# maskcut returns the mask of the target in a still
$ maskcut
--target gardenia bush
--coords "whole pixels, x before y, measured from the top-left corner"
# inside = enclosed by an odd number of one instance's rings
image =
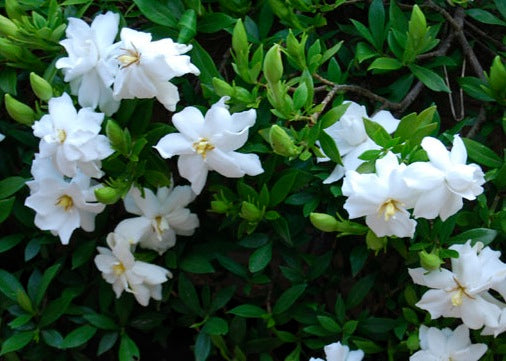
[[[503,256],[506,226],[504,135],[506,128],[506,71],[504,66],[506,1],[429,0],[404,3],[399,1],[241,0],[109,1],[5,0],[0,6],[0,89],[3,101],[0,122],[0,311],[0,356],[6,360],[104,360],[351,361],[372,360],[453,361],[501,360],[506,353],[506,266]]]

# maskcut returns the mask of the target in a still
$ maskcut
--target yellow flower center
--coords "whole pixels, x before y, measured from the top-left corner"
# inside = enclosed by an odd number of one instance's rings
[[[125,68],[130,66],[134,64],[139,64],[141,55],[140,52],[136,49],[135,45],[132,44],[133,49],[128,49],[122,48],[120,49],[126,52],[117,58],[121,64],[121,68]]]
[[[388,222],[392,216],[394,216],[400,209],[401,203],[393,199],[387,199],[379,208],[378,213],[384,215],[384,219]]]
[[[126,270],[124,266],[120,261],[112,266],[113,273],[117,276],[119,276],[123,274]]]
[[[57,131],[57,135],[59,142],[63,144],[65,142],[66,138],[66,136],[67,136],[65,131],[61,129],[58,129]]]
[[[200,138],[199,140],[193,143],[193,147],[197,153],[198,154],[199,154],[205,159],[207,155],[207,152],[213,150],[215,147],[211,144],[207,138]]]
[[[458,286],[451,290],[451,292],[456,291],[451,297],[451,301],[453,306],[457,307],[462,305],[464,296],[468,297],[469,298],[474,299],[474,297],[473,297],[467,293],[466,288],[467,287],[462,286],[458,280],[454,277],[454,280],[457,285]]]
[[[63,195],[59,197],[56,203],[56,205],[62,207],[66,212],[70,210],[73,206],[73,200],[70,196],[66,195]]]

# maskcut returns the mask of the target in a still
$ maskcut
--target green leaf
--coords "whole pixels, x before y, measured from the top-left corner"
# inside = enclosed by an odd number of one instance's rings
[[[343,335],[347,336],[352,335],[355,331],[357,327],[359,322],[355,320],[348,320],[343,326]]]
[[[308,97],[308,91],[307,87],[305,83],[301,83],[294,92],[293,97],[294,106],[297,110],[303,107]]]
[[[140,356],[140,353],[138,348],[134,341],[125,333],[121,337],[120,345],[118,352],[119,361],[132,361],[139,360]]]
[[[19,328],[29,322],[33,317],[33,315],[31,314],[22,314],[18,316],[10,322],[8,324],[9,327],[13,329]]]
[[[176,18],[167,4],[167,1],[157,0],[134,0],[134,2],[138,7],[143,15],[154,23],[172,28],[176,28],[178,22]]]
[[[15,201],[15,197],[11,197],[6,199],[0,200],[0,223],[1,223],[6,219],[8,218],[11,213]]]
[[[105,335],[101,338],[97,351],[97,356],[99,356],[104,353],[111,349],[115,344],[117,340],[119,335],[118,332],[110,332],[110,333],[103,334]]]
[[[3,199],[8,197],[14,194],[20,189],[24,186],[27,179],[20,177],[14,176],[16,177],[9,177],[4,179],[0,181],[0,199]]]
[[[464,232],[456,236],[451,238],[449,242],[451,244],[461,244],[471,240],[471,244],[473,245],[477,242],[482,242],[485,246],[491,243],[495,239],[499,232],[493,229],[481,228],[472,229]]]
[[[0,290],[5,296],[14,301],[17,301],[18,294],[23,293],[28,297],[23,287],[18,280],[18,279],[8,272],[0,269]]]
[[[180,264],[180,268],[186,272],[195,273],[197,274],[212,273],[216,272],[214,268],[208,259],[204,256],[200,254],[190,254],[181,260]]]
[[[483,89],[483,87],[487,83],[478,78],[472,77],[462,77],[457,80],[462,89],[470,96],[476,99],[483,101],[494,101],[494,98],[490,97]]]
[[[87,320],[90,324],[100,329],[109,330],[117,330],[119,327],[113,319],[108,316],[96,313],[89,313],[83,315],[83,318]]]
[[[210,317],[206,322],[203,328],[202,327],[202,332],[203,332],[209,335],[224,335],[228,333],[228,326],[227,322],[223,319],[219,317]]]
[[[497,25],[506,26],[506,22],[500,19],[491,13],[485,10],[477,8],[472,8],[474,9],[470,9],[466,10],[466,14],[472,18],[482,23],[493,25]]]
[[[232,309],[227,312],[228,313],[238,316],[246,318],[261,318],[268,313],[263,309],[255,305],[247,304],[243,304]]]
[[[251,255],[249,259],[249,270],[253,273],[258,272],[262,270],[270,263],[272,256],[272,243],[268,243],[254,251]]]
[[[382,147],[388,147],[392,139],[388,133],[380,124],[366,118],[363,118],[363,121],[367,135],[378,145]]]
[[[210,353],[211,349],[211,340],[209,335],[205,333],[201,332],[200,332],[197,337],[195,344],[194,352],[195,356],[195,361],[205,361],[208,357]]]
[[[420,323],[417,315],[415,311],[410,308],[406,307],[405,306],[402,310],[403,316],[405,320],[415,325],[419,325],[419,323]]]
[[[212,33],[220,31],[235,24],[237,20],[230,16],[225,13],[219,12],[215,12],[213,13],[208,13],[203,15],[198,21],[198,31],[204,33]]]
[[[329,331],[334,333],[338,333],[341,332],[342,328],[341,327],[333,318],[326,316],[318,315],[320,316],[317,316],[318,321],[322,327]]]
[[[334,107],[325,113],[320,119],[321,125],[321,129],[325,129],[331,126],[341,118],[348,108],[350,106],[351,102],[347,102],[340,105],[336,107]]]
[[[445,92],[450,93],[449,89],[442,78],[436,73],[429,69],[413,64],[411,64],[408,66],[412,73],[429,88],[434,91],[441,91]]]
[[[386,57],[381,57],[376,59],[372,62],[368,68],[368,70],[376,69],[383,70],[393,70],[400,69],[403,65],[400,61],[394,58]]]
[[[383,44],[385,37],[385,31],[384,27],[385,19],[385,13],[383,4],[383,0],[373,0],[369,9],[368,16],[370,31],[372,35],[374,42],[375,47],[381,51]]]
[[[271,196],[269,206],[274,207],[279,204],[284,200],[291,190],[297,176],[297,170],[291,170],[279,178],[273,186],[270,193]]]
[[[26,331],[13,334],[12,336],[3,341],[2,346],[0,352],[0,356],[10,352],[16,351],[24,347],[33,339],[34,335],[34,330],[30,331]]]
[[[248,279],[248,274],[247,270],[244,266],[240,264],[228,257],[220,254],[219,253],[216,257],[216,258],[221,265],[222,266],[227,270],[232,273],[246,279],[247,277]]]
[[[230,287],[225,287],[216,292],[216,294],[212,300],[211,305],[209,309],[209,313],[213,313],[222,308],[228,303],[234,294],[237,287],[233,286],[228,286]]]
[[[45,270],[41,280],[41,282],[37,291],[34,301],[35,303],[35,307],[39,306],[51,282],[56,275],[60,268],[61,264],[62,263],[57,263]]]
[[[376,50],[372,49],[372,47],[366,43],[362,42],[359,42],[356,47],[356,52],[355,52],[358,62],[361,63],[366,60],[379,55]]]
[[[72,270],[73,270],[87,263],[94,255],[96,251],[96,241],[94,240],[84,242],[78,246],[72,255]]]
[[[76,292],[67,289],[63,293],[61,297],[48,303],[48,304],[43,310],[39,324],[39,327],[45,327],[60,318],[67,309],[72,299],[76,296]]]
[[[305,290],[307,286],[306,284],[296,285],[291,287],[282,293],[273,308],[273,313],[278,314],[287,311],[302,294]]]
[[[6,236],[2,238],[0,238],[0,253],[2,253],[7,251],[11,249],[17,245],[24,239],[24,235],[19,233],[18,234],[14,234]]]
[[[484,145],[478,142],[468,138],[462,138],[468,153],[469,158],[482,165],[493,168],[498,168],[502,166],[503,162],[501,158],[491,149]]]
[[[367,40],[370,43],[374,45],[374,40],[368,28],[364,25],[358,21],[354,20],[355,19],[350,19],[350,20],[361,36]]]
[[[194,286],[189,279],[184,273],[179,274],[178,290],[179,296],[182,302],[195,314],[200,315],[202,311],[199,300],[196,290]]]
[[[374,284],[375,278],[372,274],[362,278],[356,282],[350,290],[346,299],[346,308],[349,309],[353,308],[359,305],[367,295],[371,289]]]
[[[350,253],[350,261],[352,272],[352,276],[355,277],[360,271],[364,266],[369,254],[368,249],[364,246],[355,246]]]
[[[66,336],[64,338],[60,345],[62,349],[79,347],[89,341],[93,337],[97,330],[96,328],[89,325],[84,325],[72,331]]]
[[[355,339],[352,341],[357,347],[357,348],[363,351],[367,354],[378,353],[384,351],[383,347],[382,347],[375,343],[369,340],[361,340]]]
[[[59,331],[52,329],[48,329],[50,330],[44,330],[41,332],[42,336],[42,338],[46,344],[54,348],[60,348],[61,343],[63,340],[63,338]]]
[[[319,139],[322,149],[326,156],[336,163],[342,165],[342,160],[338,149],[334,141],[331,136],[328,135],[325,131],[321,131],[319,135]]]
[[[213,60],[206,50],[194,39],[192,42],[193,47],[189,54],[191,58],[192,63],[199,69],[201,73],[199,77],[200,81],[204,84],[213,89],[213,85],[212,80],[214,77],[218,78],[222,78],[216,67],[216,66]]]

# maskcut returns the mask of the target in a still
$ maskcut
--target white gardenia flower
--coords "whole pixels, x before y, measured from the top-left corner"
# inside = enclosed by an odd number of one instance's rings
[[[107,238],[107,242],[110,248],[100,247],[96,247],[99,252],[94,261],[97,267],[100,270],[105,281],[111,284],[118,299],[124,290],[131,293],[142,306],[147,306],[150,298],[157,300],[161,300],[161,284],[165,282],[172,277],[171,272],[159,266],[140,261],[136,261],[131,249],[129,242],[117,234],[111,232]]]
[[[426,152],[431,162],[416,162],[409,165],[405,173],[405,180],[408,186],[421,191],[422,196],[418,198],[414,207],[414,217],[433,219],[439,215],[443,221],[454,214],[463,207],[462,198],[473,200],[483,192],[483,185],[485,181],[483,172],[479,166],[475,164],[466,165],[467,155],[465,145],[459,136],[455,134],[452,151],[448,151],[440,140],[430,137],[425,137],[422,141],[421,146]]]
[[[452,246],[449,248],[459,253],[459,258],[451,258],[452,271],[445,269],[434,270],[429,272],[422,268],[409,269],[409,273],[415,283],[426,286],[430,288],[416,305],[420,308],[428,311],[433,319],[441,317],[454,317],[461,318],[464,324],[471,329],[478,329],[485,325],[490,328],[499,328],[499,320],[502,310],[506,305],[493,297],[488,291],[492,289],[499,291],[506,280],[506,264],[500,261],[500,252],[494,251],[489,248],[483,248],[483,243],[477,242],[472,248],[469,240],[466,244]]]
[[[376,173],[370,174],[361,174],[353,170],[346,172],[342,188],[343,195],[348,197],[344,205],[351,219],[365,216],[368,227],[379,237],[387,236],[412,237],[416,226],[416,221],[412,220],[407,210],[413,205],[414,192],[405,185],[402,178],[402,174],[406,167],[404,164],[399,164],[396,156],[389,151],[384,157],[376,161]]]
[[[350,101],[345,101],[344,104],[349,104],[345,112],[339,120],[324,130],[328,135],[332,137],[342,157],[343,165],[336,165],[333,171],[323,182],[325,184],[333,183],[342,178],[347,170],[356,170],[363,161],[358,158],[365,151],[370,150],[381,149],[367,134],[364,127],[363,118],[367,118],[379,124],[389,133],[393,133],[401,120],[394,118],[390,112],[383,110],[376,113],[373,117],[369,117],[365,107]],[[321,159],[319,161],[329,160],[327,159]]]
[[[349,347],[340,343],[341,342],[337,342],[325,346],[324,350],[326,357],[326,361],[360,361],[364,358],[364,353],[362,350],[358,350],[350,351]],[[319,358],[312,358],[308,361],[325,361]]]
[[[105,114],[110,115],[117,111],[120,103],[113,98],[111,86],[118,68],[114,54],[117,44],[113,44],[118,31],[119,15],[108,11],[105,15],[98,15],[90,25],[78,18],[70,18],[66,31],[67,38],[59,43],[67,50],[68,56],[60,59],[56,62],[56,67],[63,70],[65,82],[70,82],[72,94],[78,95],[79,104],[83,107],[90,107],[94,109],[98,106]]]
[[[36,155],[32,165],[32,173],[35,179],[27,183],[31,191],[30,196],[26,198],[25,205],[33,209],[36,213],[34,223],[39,229],[51,231],[53,235],[58,235],[63,244],[68,244],[73,231],[80,227],[89,232],[93,231],[95,227],[95,215],[104,211],[105,205],[96,202],[93,189],[90,185],[90,178],[79,171],[71,181],[66,181],[62,175],[54,168],[50,159]]]
[[[156,97],[168,110],[174,111],[179,98],[178,88],[168,81],[174,78],[189,73],[200,75],[199,69],[191,63],[189,55],[181,55],[191,50],[192,46],[176,43],[169,38],[151,42],[152,34],[133,30],[128,28],[123,28],[120,33],[121,41],[118,46],[117,57],[120,67],[114,82],[114,97],[117,99],[150,98]]]
[[[116,228],[116,232],[128,235],[139,235],[131,237],[142,247],[155,250],[160,254],[164,253],[168,249],[174,246],[176,242],[176,235],[183,235],[188,236],[193,235],[195,230],[199,225],[199,221],[197,215],[191,212],[186,206],[195,199],[195,195],[189,186],[178,186],[173,188],[163,187],[158,189],[156,195],[150,190],[144,187],[144,196],[138,188],[132,188],[124,199],[125,208],[130,213],[138,215],[138,217],[126,219],[119,223]]]
[[[74,177],[79,169],[88,176],[97,178],[102,176],[100,161],[114,152],[111,147],[107,137],[99,134],[104,117],[104,113],[96,113],[90,108],[82,108],[77,112],[69,95],[65,93],[60,97],[50,99],[48,103],[49,114],[45,115],[33,124],[34,135],[41,138],[40,146],[40,157],[51,157],[57,169],[64,175],[68,177]]]
[[[0,142],[4,140],[5,138],[5,134],[4,136],[1,132],[0,135]]]
[[[485,353],[487,349],[487,345],[483,344],[472,344],[470,339],[469,330],[465,325],[460,325],[453,331],[448,328],[440,329],[433,327],[428,328],[423,324],[419,330],[420,345],[421,350],[415,353],[410,357],[409,361],[478,361]]]
[[[227,177],[236,178],[242,177],[246,174],[254,176],[264,172],[257,154],[245,154],[233,151],[244,145],[248,137],[248,129],[255,124],[256,114],[254,109],[230,115],[225,102],[229,97],[223,97],[207,111],[205,118],[196,107],[187,107],[180,112],[175,114],[172,119],[174,126],[181,132],[165,135],[155,147],[164,159],[179,155],[178,166],[179,174],[191,182],[191,188],[197,195],[201,192],[206,182],[208,170],[214,170]]]

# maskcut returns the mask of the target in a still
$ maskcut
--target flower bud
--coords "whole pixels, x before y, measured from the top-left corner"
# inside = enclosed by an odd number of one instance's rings
[[[339,226],[339,222],[334,217],[327,214],[321,213],[316,213],[314,212],[310,214],[310,220],[313,225],[318,229],[324,232],[333,232],[337,231]]]
[[[117,202],[121,197],[121,191],[120,193],[117,189],[107,186],[105,186],[100,188],[96,188],[94,191],[95,196],[98,201],[104,204],[113,204]]]
[[[268,50],[265,56],[263,70],[264,74],[266,78],[269,83],[276,83],[281,80],[283,73],[283,67],[280,49],[280,47],[277,43]]]
[[[8,18],[4,16],[0,15],[0,33],[5,36],[12,36],[16,35],[18,31],[18,27]]]
[[[7,111],[10,116],[19,123],[24,125],[31,126],[33,125],[35,118],[35,113],[32,108],[25,104],[19,101],[14,98],[9,94],[5,94],[4,100]]]
[[[424,250],[418,253],[420,259],[420,263],[423,268],[429,271],[439,269],[441,264],[444,263],[439,257],[437,254],[431,253],[429,254]]]
[[[7,59],[7,60],[14,61],[18,61],[19,59],[23,59],[23,52],[22,48],[18,46],[13,44],[12,42],[5,38],[0,38],[0,55]]]
[[[415,351],[419,349],[420,348],[419,339],[418,335],[415,333],[411,334],[410,334],[406,342],[406,344],[407,348],[411,351]]]
[[[301,147],[295,146],[293,140],[286,132],[283,128],[275,124],[271,126],[269,133],[269,142],[274,152],[282,156],[289,157],[295,157],[301,152]]]
[[[128,152],[128,147],[124,132],[123,131],[118,124],[111,119],[108,119],[106,126],[106,134],[110,141],[112,147],[120,152],[121,154],[126,155]]]
[[[217,200],[213,201],[211,201],[211,208],[214,212],[222,214],[227,213],[230,208],[230,204],[226,202]]]
[[[369,230],[366,236],[366,244],[368,249],[375,251],[376,254],[381,250],[386,248],[388,240],[387,237],[378,237],[374,232],[370,231]]]
[[[52,87],[50,83],[48,82],[43,78],[31,71],[30,76],[30,82],[32,89],[37,97],[40,99],[44,101],[48,101],[53,95]]]
[[[255,205],[249,202],[243,201],[241,207],[240,213],[240,217],[248,221],[253,222],[258,222],[262,220],[264,212],[256,207]]]

